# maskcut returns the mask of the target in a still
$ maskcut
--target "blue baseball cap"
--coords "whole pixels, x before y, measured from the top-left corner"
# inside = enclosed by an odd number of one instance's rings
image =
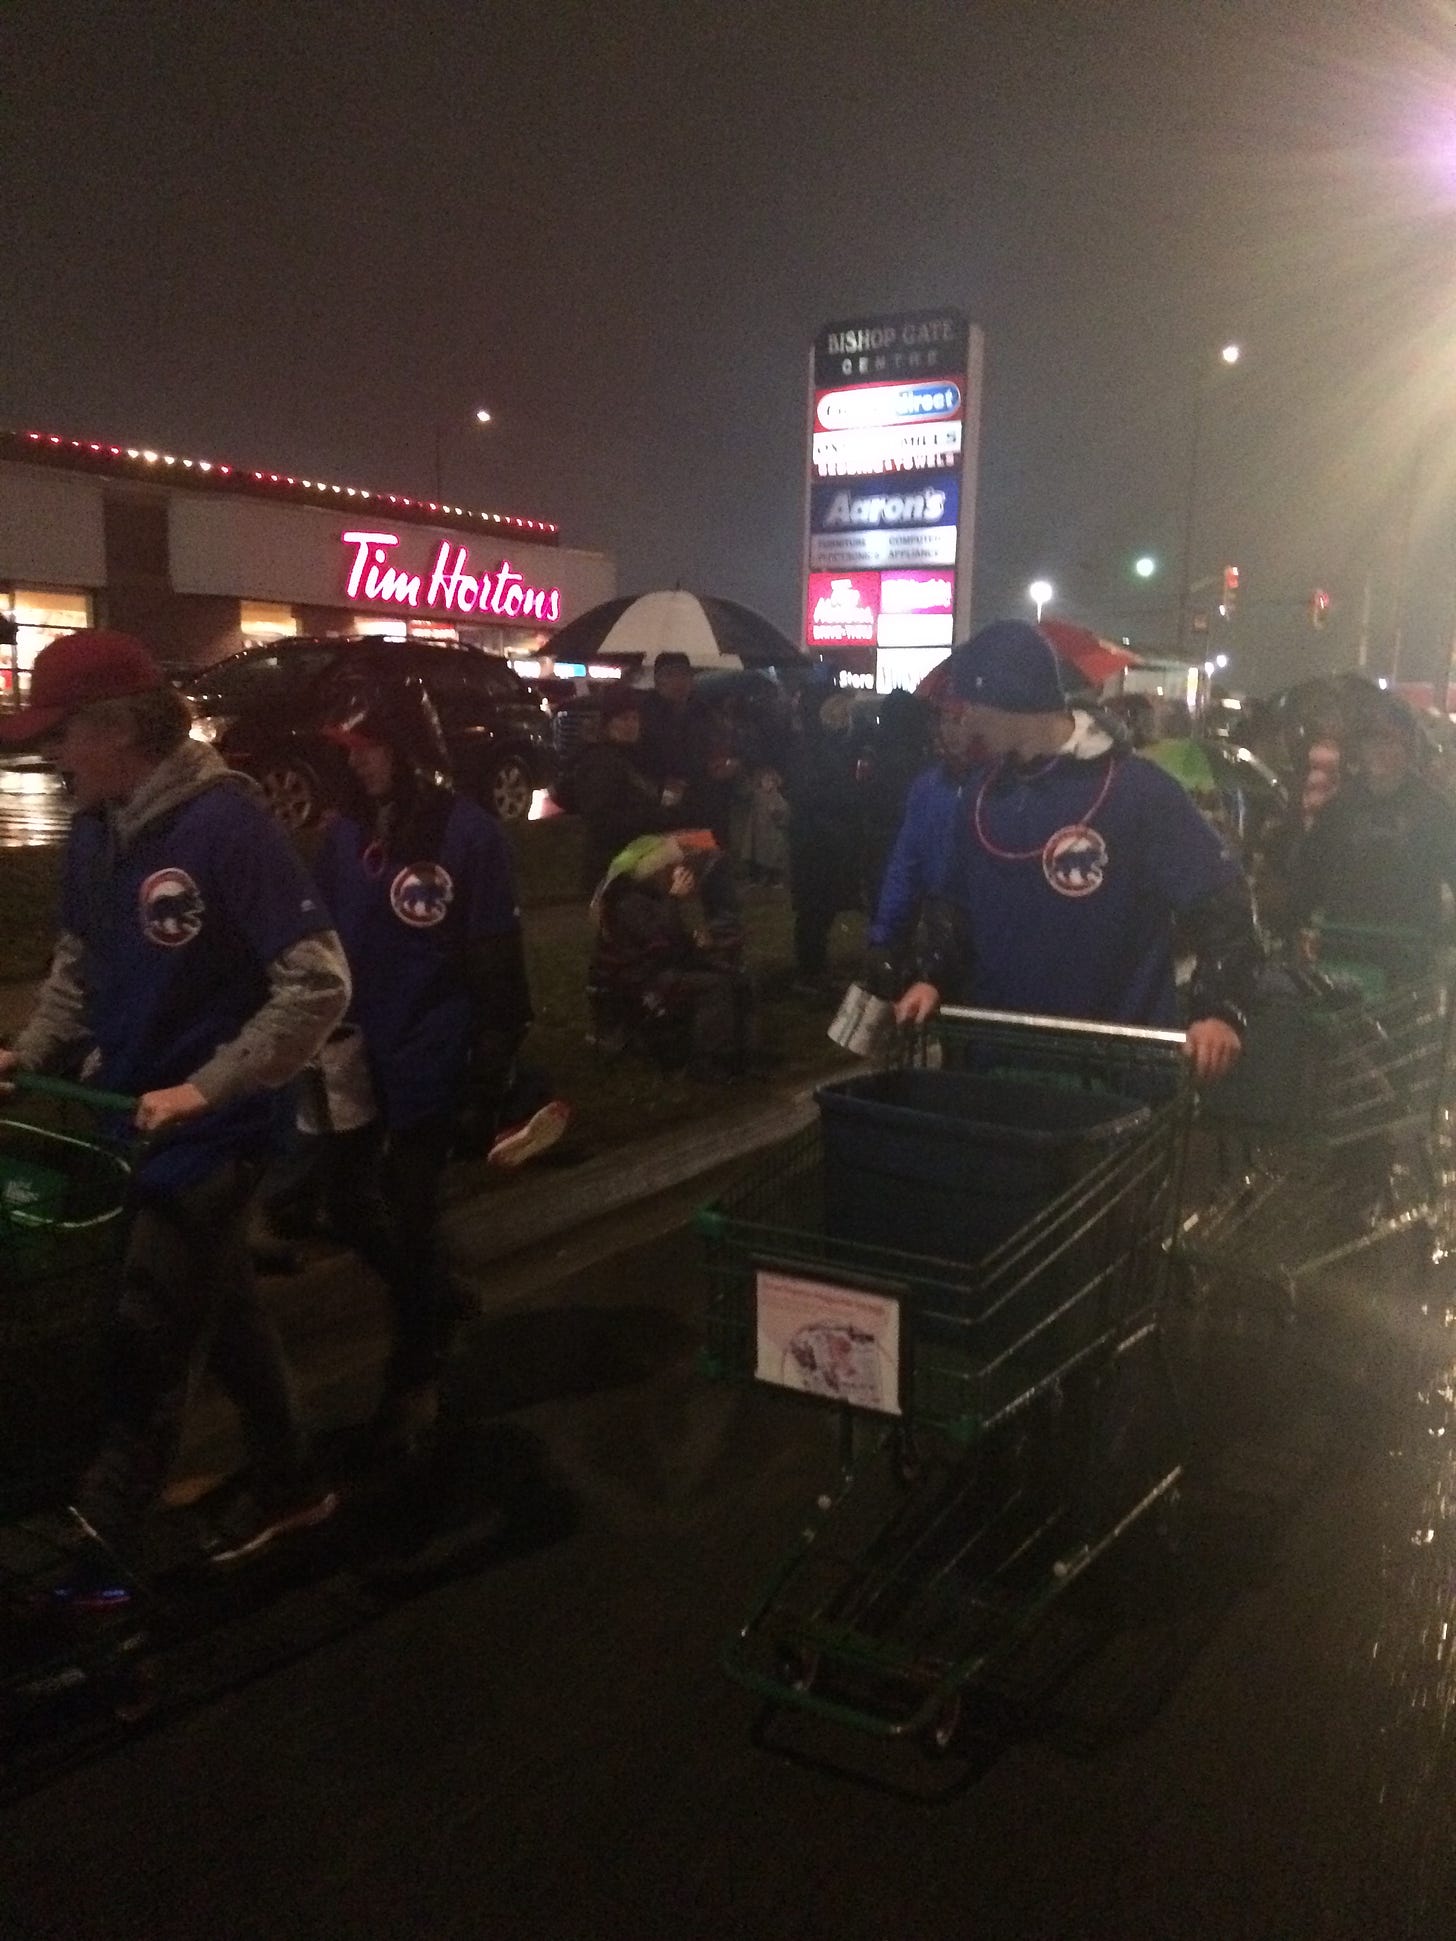
[[[1020,714],[1054,713],[1064,711],[1067,705],[1058,656],[1048,637],[1032,624],[1016,618],[990,622],[966,643],[954,649],[951,658],[951,684],[954,694],[968,703]]]

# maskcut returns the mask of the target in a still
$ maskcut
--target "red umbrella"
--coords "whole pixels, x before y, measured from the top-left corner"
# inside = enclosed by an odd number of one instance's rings
[[[1089,629],[1056,620],[1044,620],[1039,628],[1051,644],[1059,659],[1078,676],[1084,685],[1098,690],[1113,675],[1129,667],[1142,664],[1140,656],[1097,635]],[[948,657],[922,679],[916,690],[916,694],[936,704],[944,697],[949,681],[949,661]]]

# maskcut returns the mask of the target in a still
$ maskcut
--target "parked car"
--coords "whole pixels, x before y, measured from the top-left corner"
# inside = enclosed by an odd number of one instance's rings
[[[438,710],[458,787],[507,821],[525,818],[535,790],[548,787],[556,767],[548,713],[504,659],[470,647],[363,637],[289,638],[244,650],[203,669],[192,670],[176,681],[198,717],[193,732],[216,747],[229,763],[256,778],[278,820],[293,831],[310,825],[343,778],[344,754],[320,733],[330,675],[343,663],[365,662],[387,678],[419,674]]]

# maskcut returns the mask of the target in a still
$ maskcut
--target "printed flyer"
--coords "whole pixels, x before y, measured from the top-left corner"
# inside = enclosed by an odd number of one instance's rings
[[[757,1377],[765,1382],[889,1415],[900,1415],[900,1304],[894,1298],[828,1284],[765,1268],[757,1272]]]

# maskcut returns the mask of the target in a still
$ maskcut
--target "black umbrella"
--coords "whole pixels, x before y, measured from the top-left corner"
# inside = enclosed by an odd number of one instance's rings
[[[678,589],[617,598],[597,605],[552,635],[547,649],[556,660],[587,662],[627,657],[648,665],[662,651],[685,652],[694,667],[714,667],[731,655],[747,668],[806,663],[806,658],[768,619],[733,601],[695,595]]]

